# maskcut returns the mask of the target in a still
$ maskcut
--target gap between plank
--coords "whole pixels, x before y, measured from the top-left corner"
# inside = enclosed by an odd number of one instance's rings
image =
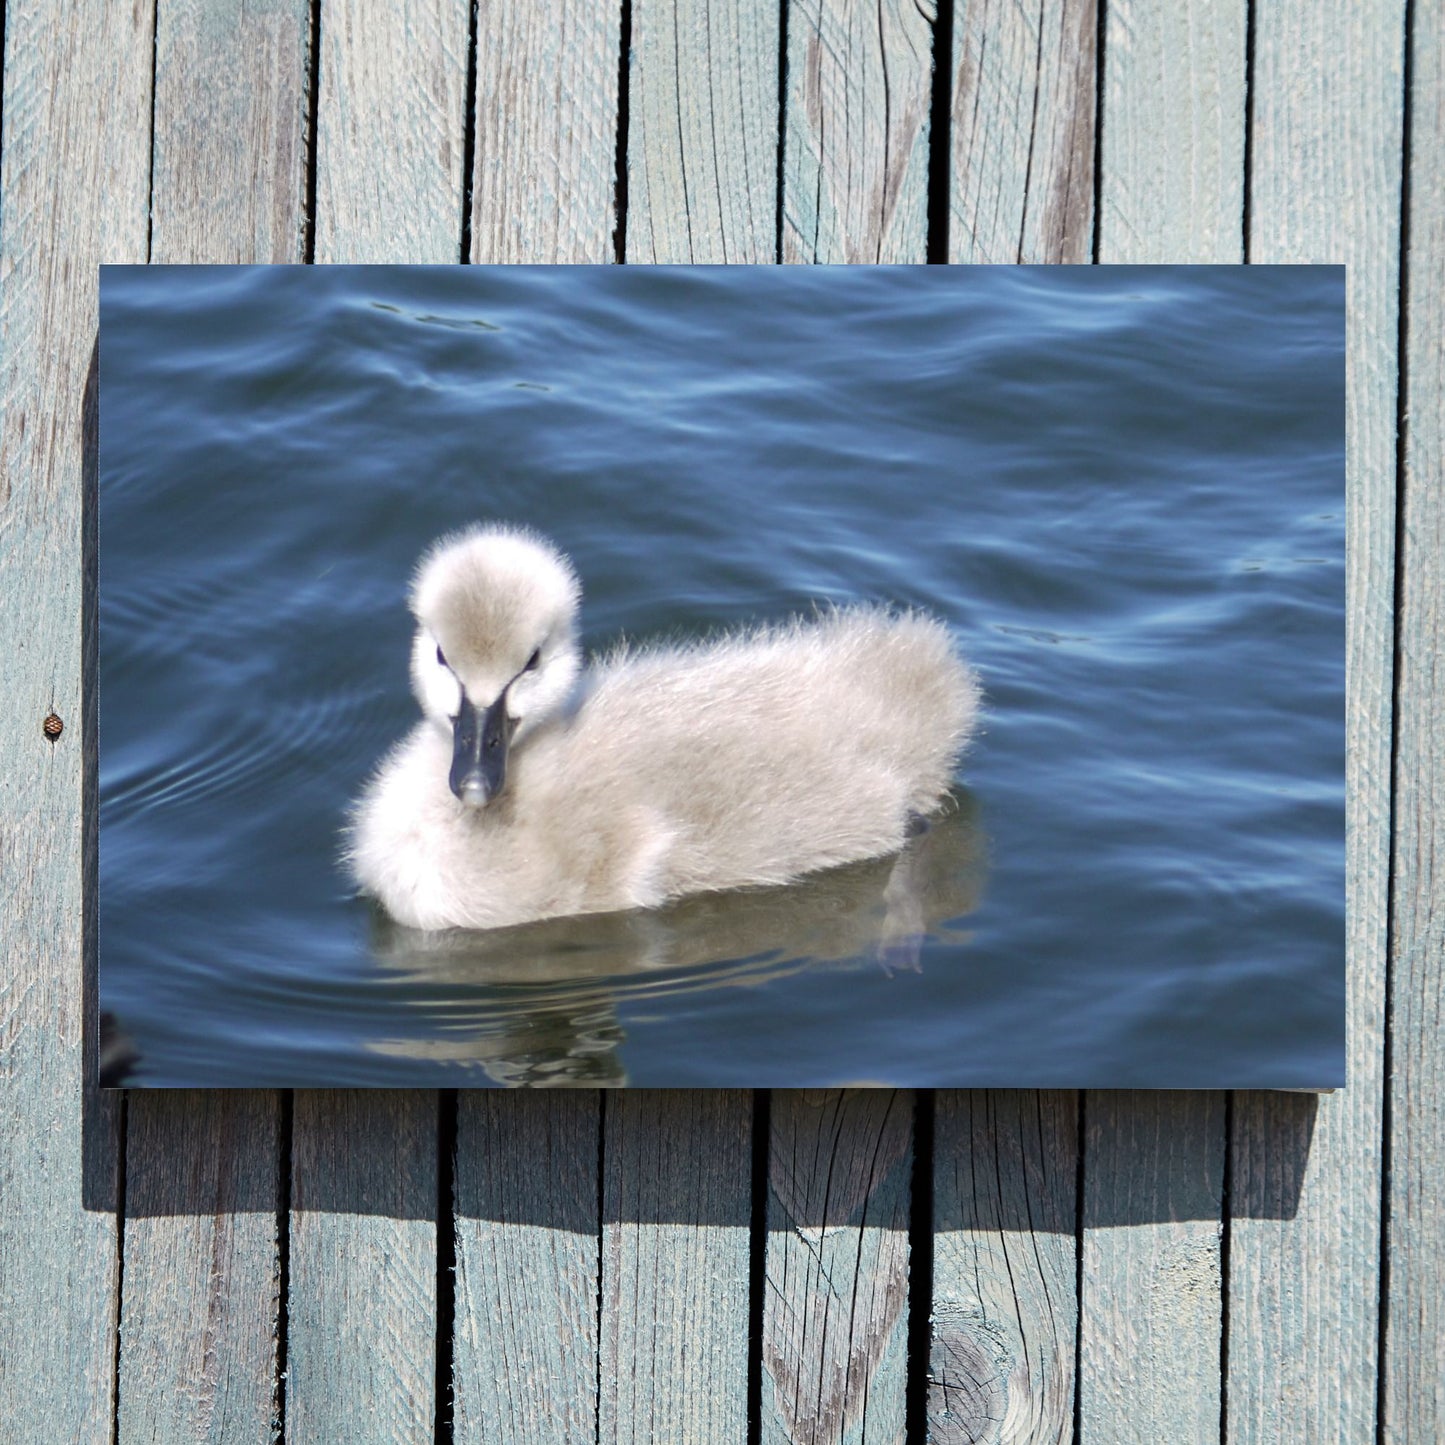
[[[1233,1209],[1233,1149],[1235,1133],[1235,1091],[1226,1091],[1225,1096],[1225,1147],[1221,1186],[1221,1231],[1220,1254],[1221,1299],[1220,1350],[1220,1412],[1219,1429],[1220,1445],[1228,1445],[1228,1402],[1230,1323],[1229,1314],[1231,1249]]]
[[[467,76],[465,90],[462,204],[460,239],[460,263],[467,264],[471,263],[472,240],[472,212],[474,196],[474,174],[476,151],[476,94],[478,82],[477,59],[478,31],[478,0],[473,0],[469,7]]]
[[[1079,1090],[1077,1094],[1076,1194],[1075,1240],[1076,1244],[1076,1288],[1073,1417],[1073,1445],[1080,1445],[1082,1439],[1081,1374],[1078,1363],[1082,1358],[1082,1348],[1084,1317],[1084,1279],[1086,1107],[1087,1091]]]
[[[1105,43],[1107,20],[1107,0],[1097,0],[1096,29],[1095,116],[1093,159],[1093,178],[1094,200],[1093,230],[1090,261],[1098,265],[1100,257],[1103,180],[1103,147],[1105,80]]]
[[[605,1249],[605,1152],[607,1096],[604,1090],[597,1092],[598,1108],[597,1133],[597,1223],[598,1257],[596,1295],[596,1341],[594,1415],[595,1436],[600,1445],[601,1427],[603,1328]]]
[[[1246,44],[1244,86],[1243,190],[1241,255],[1245,264],[1249,264],[1251,248],[1253,150],[1254,130],[1254,81],[1255,77],[1256,13],[1254,0],[1249,0],[1246,9]]]
[[[1409,423],[1409,279],[1412,133],[1413,39],[1416,0],[1406,0],[1403,37],[1400,223],[1397,294],[1397,376],[1395,490],[1395,549],[1392,606],[1393,637],[1389,799],[1387,836],[1382,1063],[1379,1257],[1377,1309],[1376,1445],[1386,1445],[1388,1412],[1388,1327],[1391,1274],[1390,1233],[1393,1110],[1392,1106],[1394,987],[1396,808],[1399,784],[1401,698],[1401,617],[1404,604],[1404,571],[1407,543],[1407,493],[1406,464]]]
[[[747,1439],[750,1445],[761,1445],[762,1354],[766,1281],[768,1163],[771,1125],[771,1090],[758,1089],[753,1091],[751,1205],[749,1235],[749,1338],[746,1405]]]
[[[786,150],[787,86],[787,53],[789,0],[780,0],[779,9],[777,100],[777,141],[775,171],[775,264],[781,264],[783,260],[784,197]]]
[[[947,264],[950,259],[950,238],[952,159],[951,125],[953,70],[953,0],[939,0],[933,38],[933,68],[930,113],[927,196],[927,234],[925,258],[929,264]]]
[[[905,1406],[905,1440],[908,1445],[926,1445],[928,1430],[934,1254],[934,1166],[936,1091],[932,1089],[914,1090],[914,1146],[911,1183],[908,1283],[908,1367]]]
[[[125,1248],[126,1198],[126,1155],[129,1091],[124,1089],[121,1093],[118,1121],[116,1196],[117,1259],[115,1277],[116,1307],[116,1328],[113,1352],[112,1397],[112,1445],[119,1445],[119,1427],[121,1342]]]
[[[618,264],[625,262],[628,197],[628,175],[627,171],[630,117],[629,76],[632,23],[631,0],[621,0],[618,95],[618,122],[615,161],[614,207],[615,211],[614,258]]]
[[[436,1219],[436,1300],[435,1339],[434,1445],[452,1445],[454,1425],[453,1377],[455,1314],[455,1224],[454,1173],[458,1134],[458,1093],[454,1088],[438,1092],[437,1125],[438,1189]]]
[[[319,101],[321,0],[311,0],[308,67],[307,128],[307,149],[303,219],[303,262],[314,265],[316,249],[317,159],[319,148]]]
[[[275,1439],[286,1440],[286,1390],[289,1370],[288,1349],[289,1338],[290,1222],[292,1199],[292,1169],[294,1093],[291,1089],[281,1092],[281,1166],[278,1190],[277,1227],[278,1249],[278,1305],[276,1347],[276,1376],[274,1392]]]

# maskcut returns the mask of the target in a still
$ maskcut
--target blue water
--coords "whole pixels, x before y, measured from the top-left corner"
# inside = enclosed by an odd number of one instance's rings
[[[100,997],[134,1050],[132,1085],[451,1085],[571,1082],[644,1085],[1329,1086],[1344,1082],[1344,336],[1342,268],[158,268],[102,271],[99,507]],[[405,588],[418,554],[441,531],[491,517],[534,524],[573,557],[584,585],[584,646],[782,617],[820,600],[880,599],[929,609],[947,620],[987,688],[985,728],[960,765],[953,810],[907,854],[778,889],[694,899],[667,910],[426,939],[394,928],[353,891],[338,858],[347,807],[385,750],[412,725]],[[885,890],[902,881],[928,925],[920,949],[884,942]]]

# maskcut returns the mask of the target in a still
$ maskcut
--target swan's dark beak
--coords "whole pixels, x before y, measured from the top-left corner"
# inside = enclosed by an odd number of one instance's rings
[[[463,692],[459,713],[454,721],[454,751],[449,780],[450,789],[465,805],[477,808],[483,807],[503,790],[506,778],[507,752],[515,725],[507,710],[507,693],[505,688],[494,703],[482,713]]]

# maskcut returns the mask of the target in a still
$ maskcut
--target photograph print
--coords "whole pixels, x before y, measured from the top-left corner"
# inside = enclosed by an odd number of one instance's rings
[[[149,267],[101,268],[98,491],[100,1083],[112,1087],[845,1087],[1335,1088],[1345,1083],[1345,662],[1344,271],[1337,267]]]

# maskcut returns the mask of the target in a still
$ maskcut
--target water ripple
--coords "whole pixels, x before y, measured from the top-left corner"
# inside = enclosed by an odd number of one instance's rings
[[[141,1082],[289,1083],[590,1082],[782,1084],[869,1077],[910,1084],[1327,1084],[1319,1063],[1342,1059],[1344,667],[1343,286],[1340,268],[108,268],[102,280],[100,527],[101,990],[142,1052]],[[347,807],[381,755],[411,725],[406,590],[418,551],[439,532],[487,517],[523,521],[557,537],[582,575],[587,646],[780,617],[820,600],[901,602],[940,614],[982,675],[987,715],[962,771],[987,820],[988,884],[956,933],[935,929],[910,969],[883,965],[864,947],[833,969],[822,944],[590,925],[584,951],[606,978],[547,982],[579,959],[556,939],[442,959],[375,946],[337,858]]]

